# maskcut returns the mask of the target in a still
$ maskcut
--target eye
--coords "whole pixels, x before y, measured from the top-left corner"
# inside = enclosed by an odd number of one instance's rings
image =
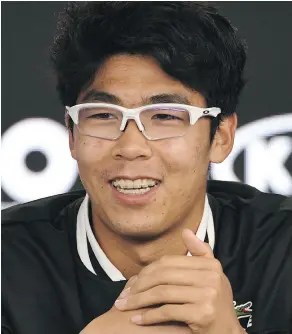
[[[162,120],[181,120],[181,118],[172,114],[156,114],[151,118],[155,119]]]
[[[112,119],[116,118],[116,116],[110,113],[106,113],[102,112],[104,113],[96,113],[92,115],[91,114],[88,118],[102,119],[103,120]]]

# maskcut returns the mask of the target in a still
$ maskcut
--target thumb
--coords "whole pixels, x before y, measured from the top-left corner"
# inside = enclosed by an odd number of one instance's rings
[[[202,241],[189,229],[184,229],[182,233],[182,237],[185,245],[190,253],[194,256],[202,256],[212,258],[214,257],[212,250],[209,245],[209,244]]]

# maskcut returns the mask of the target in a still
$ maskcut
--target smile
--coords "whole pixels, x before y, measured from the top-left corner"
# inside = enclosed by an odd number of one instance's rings
[[[150,191],[156,186],[158,185],[158,181],[151,179],[138,179],[134,180],[124,179],[118,179],[116,180],[112,180],[111,183],[115,188],[118,192],[125,194],[134,194],[138,195],[141,194],[141,195],[146,193]]]

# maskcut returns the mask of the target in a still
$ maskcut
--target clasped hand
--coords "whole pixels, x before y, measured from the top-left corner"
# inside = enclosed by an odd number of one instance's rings
[[[192,256],[165,256],[142,269],[138,275],[131,278],[114,305],[121,311],[130,310],[137,310],[137,314],[131,317],[131,321],[138,325],[148,325],[173,322],[185,323],[191,329],[192,333],[224,334],[239,333],[245,333],[236,317],[233,305],[233,296],[230,284],[222,269],[220,262],[215,258],[209,245],[201,241],[189,230],[184,230],[182,236],[185,244]],[[148,307],[147,311],[142,309]]]

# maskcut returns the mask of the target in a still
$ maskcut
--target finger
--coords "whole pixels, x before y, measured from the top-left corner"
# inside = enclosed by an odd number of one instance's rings
[[[162,323],[171,321],[180,322],[187,324],[194,332],[199,331],[210,324],[214,317],[212,308],[205,308],[199,307],[193,304],[186,304],[180,305],[172,304],[168,304],[160,307],[140,312],[130,318],[133,323],[141,325],[149,325]]]
[[[213,258],[214,256],[212,250],[208,244],[200,240],[199,239],[192,231],[188,229],[184,229],[182,233],[182,237],[185,245],[189,251],[193,256],[200,256],[204,257]]]
[[[129,296],[123,299],[118,299],[115,303],[116,307],[121,310],[136,310],[147,307],[152,306],[156,306],[162,304],[192,304],[197,303],[203,304],[207,300],[212,303],[216,301],[217,296],[219,295],[214,288],[209,287],[205,288],[199,288],[191,286],[177,286],[161,285],[163,286],[158,286],[144,292]]]
[[[118,299],[121,298],[128,293],[129,290],[133,283],[137,280],[138,276],[136,275],[133,276],[129,279],[121,293],[118,298]]]
[[[124,289],[128,288],[129,287],[134,284],[134,282],[138,279],[138,275],[136,275],[132,276],[128,281],[127,284],[126,284]]]
[[[146,291],[156,286],[165,285],[192,286],[199,288],[206,287],[215,287],[221,284],[223,272],[221,271],[202,270],[182,269],[178,270],[175,268],[166,268],[162,271],[157,270],[149,275],[144,275],[138,278],[124,296],[141,292]]]
[[[214,258],[203,257],[195,256],[197,257],[190,256],[170,255],[166,255],[155,261],[150,264],[142,269],[139,274],[139,278],[144,275],[149,275],[157,270],[163,270],[168,267],[179,269],[207,270],[215,270],[220,269],[220,264],[218,260]]]

